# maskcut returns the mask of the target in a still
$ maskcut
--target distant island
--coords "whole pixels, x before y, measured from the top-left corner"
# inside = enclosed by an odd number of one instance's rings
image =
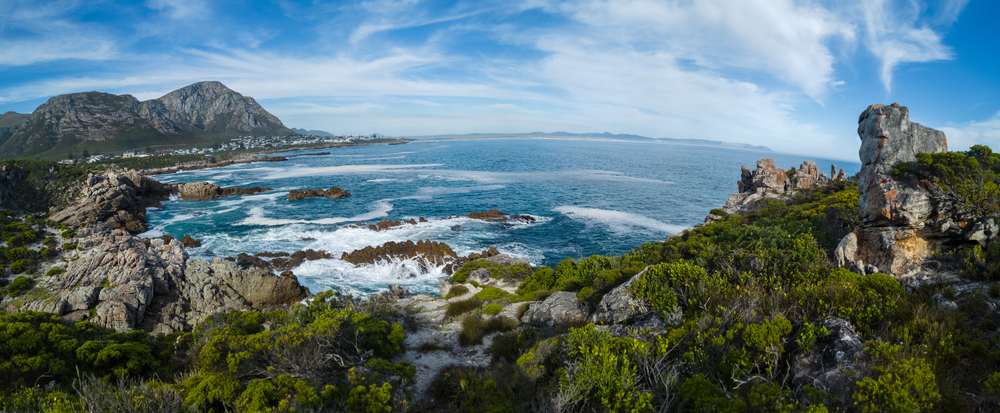
[[[529,133],[497,134],[474,133],[472,134],[450,135],[408,136],[404,139],[427,140],[458,140],[481,139],[509,139],[540,138],[563,139],[586,139],[632,141],[657,142],[672,144],[698,146],[723,147],[754,150],[771,152],[772,150],[766,146],[757,146],[748,144],[712,140],[694,139],[652,138],[638,135],[626,134],[613,134],[608,132],[598,133],[540,132],[533,132]]]

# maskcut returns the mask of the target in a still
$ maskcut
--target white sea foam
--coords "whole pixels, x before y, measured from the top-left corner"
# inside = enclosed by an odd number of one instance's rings
[[[383,178],[379,179],[375,179],[367,180],[365,182],[377,183],[388,182],[393,182],[398,181],[398,179],[392,178]]]
[[[415,293],[425,293],[438,294],[437,280],[448,275],[444,271],[444,265],[437,266],[425,264],[421,258],[409,259],[394,259],[374,264],[367,264],[356,267],[350,263],[336,259],[309,261],[293,270],[300,281],[314,292],[332,288],[347,293],[364,296],[387,290],[388,284],[398,284]]]
[[[386,200],[381,200],[373,203],[372,209],[368,212],[351,217],[335,217],[312,220],[303,220],[271,218],[267,217],[264,207],[257,206],[250,209],[248,217],[235,225],[256,225],[273,226],[295,224],[314,224],[329,225],[350,222],[366,221],[387,216],[389,211],[393,209],[392,204]]]
[[[553,209],[554,212],[562,213],[570,218],[588,223],[594,223],[606,226],[613,231],[621,233],[630,231],[638,227],[669,234],[676,234],[688,227],[667,224],[660,221],[636,214],[618,211],[570,206],[561,206]]]

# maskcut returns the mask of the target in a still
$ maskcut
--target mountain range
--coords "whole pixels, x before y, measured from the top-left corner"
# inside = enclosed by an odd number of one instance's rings
[[[60,95],[51,98],[28,115],[8,112],[0,117],[0,159],[19,158],[60,159],[74,153],[79,154],[86,150],[92,153],[113,153],[136,149],[170,149],[209,145],[237,136],[285,136],[298,134],[283,125],[279,119],[262,108],[253,98],[242,95],[215,81],[196,83],[171,92],[157,99],[141,101],[130,95],[116,95],[99,92],[88,92]]]
[[[309,130],[298,128],[291,128],[291,130],[299,134],[304,135],[312,136],[331,137],[336,136],[331,133],[325,131],[319,130]]]
[[[495,134],[472,133],[474,134],[452,135],[408,136],[407,139],[506,139],[529,138],[567,138],[642,141],[660,142],[674,144],[702,146],[722,147],[766,151],[772,151],[766,146],[759,146],[748,144],[713,140],[695,139],[653,138],[638,135],[626,134],[614,134],[607,132],[597,133],[541,132],[532,132],[530,133]]]

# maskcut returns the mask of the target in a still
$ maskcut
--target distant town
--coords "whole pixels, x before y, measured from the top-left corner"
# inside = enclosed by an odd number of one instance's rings
[[[374,133],[370,136],[323,136],[301,135],[277,136],[244,136],[233,138],[227,143],[218,143],[212,147],[153,151],[149,149],[145,151],[128,151],[121,154],[90,154],[85,150],[81,157],[62,160],[60,164],[87,163],[93,163],[115,158],[138,158],[156,156],[210,154],[217,152],[256,149],[263,149],[297,145],[330,144],[342,143],[347,144],[385,138]]]

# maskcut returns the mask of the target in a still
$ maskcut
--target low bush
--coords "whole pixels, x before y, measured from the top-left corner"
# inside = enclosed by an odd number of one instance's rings
[[[446,308],[445,317],[446,319],[460,315],[480,308],[484,303],[486,302],[478,298],[474,297],[467,300],[457,301],[448,303]]]
[[[58,267],[55,267],[51,269],[44,275],[48,276],[52,276],[64,273],[66,272],[66,270],[62,268]]]
[[[462,322],[462,328],[458,336],[460,346],[466,346],[482,344],[483,337],[489,334],[496,332],[509,331],[517,327],[517,321],[506,317],[496,317],[486,321],[478,312],[465,317]]]
[[[483,313],[489,315],[496,315],[502,312],[503,308],[500,304],[496,303],[489,303],[483,307]]]
[[[470,291],[466,286],[462,285],[455,285],[450,288],[448,292],[443,298],[448,299],[461,296],[466,294]]]
[[[23,276],[18,276],[7,288],[7,292],[9,296],[13,297],[17,297],[23,294],[29,290],[34,287],[35,283],[33,279]]]

